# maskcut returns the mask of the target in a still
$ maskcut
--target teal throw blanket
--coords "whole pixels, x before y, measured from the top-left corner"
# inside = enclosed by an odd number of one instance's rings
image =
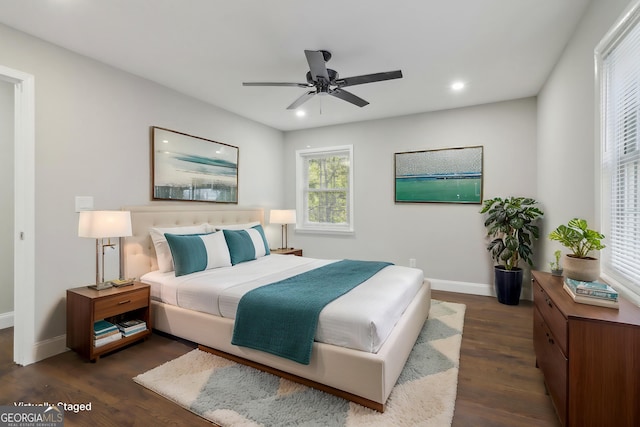
[[[241,298],[236,315],[232,344],[251,348],[267,352],[304,364],[309,364],[319,315],[322,309],[329,303],[362,283],[390,264],[385,262],[342,260],[250,291]]]

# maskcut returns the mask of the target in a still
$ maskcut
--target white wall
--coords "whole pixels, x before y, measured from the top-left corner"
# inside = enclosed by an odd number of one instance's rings
[[[14,240],[13,236],[14,224],[14,166],[14,85],[0,80],[0,154],[0,199],[2,206],[0,210],[0,272],[3,272],[0,276],[0,326],[12,321],[2,314],[13,313],[13,293],[14,287],[13,274],[14,270],[13,263]]]
[[[0,25],[0,48],[2,65],[35,75],[36,115],[36,290],[35,334],[37,342],[62,336],[65,332],[65,289],[91,283],[94,279],[95,241],[77,237],[77,215],[74,210],[74,196],[95,196],[95,209],[118,209],[123,205],[150,204],[150,126],[156,125],[238,146],[240,154],[239,171],[239,206],[277,207],[283,203],[282,181],[283,136],[281,132],[185,96],[166,88]],[[272,227],[267,231],[275,238],[279,237],[278,228]]]
[[[285,208],[295,208],[295,150],[304,148],[348,144],[354,144],[355,235],[347,237],[296,233],[290,233],[290,245],[304,249],[305,256],[324,258],[350,258],[388,260],[400,265],[408,265],[409,258],[417,258],[417,267],[424,270],[426,276],[433,279],[487,285],[493,283],[492,262],[485,248],[486,241],[480,205],[444,204],[394,204],[394,152],[480,145],[484,146],[484,198],[514,195],[536,197],[536,98],[527,99],[358,123],[285,133],[286,199]]]
[[[586,218],[592,228],[599,227],[599,201],[595,196],[599,184],[597,171],[600,166],[597,159],[600,148],[598,136],[595,131],[596,119],[594,49],[628,4],[628,0],[593,0],[558,62],[538,96],[538,195],[547,209],[542,229],[545,238],[541,239],[541,251],[546,261],[552,261],[555,249],[565,249],[546,238],[549,232],[574,217]]]

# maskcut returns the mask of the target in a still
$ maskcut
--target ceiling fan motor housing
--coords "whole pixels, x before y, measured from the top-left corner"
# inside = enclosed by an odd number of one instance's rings
[[[315,81],[310,71],[306,73],[306,79],[308,83],[315,86],[318,93],[327,93],[331,85],[336,86],[335,80],[337,80],[339,76],[338,72],[332,69],[327,69],[327,73],[329,77],[329,81],[325,81],[324,77],[320,77]]]
[[[325,50],[321,50],[315,51],[305,50],[305,55],[309,65],[310,71],[306,73],[306,83],[281,82],[244,82],[243,85],[248,86],[288,86],[308,89],[307,91],[295,100],[292,104],[287,107],[288,110],[296,109],[315,95],[329,95],[348,102],[359,107],[363,107],[369,104],[369,102],[344,89],[345,87],[393,79],[402,78],[402,74],[401,70],[355,76],[340,79],[337,71],[326,68],[326,62],[330,60],[332,56],[330,52]],[[316,90],[308,90],[312,88]]]

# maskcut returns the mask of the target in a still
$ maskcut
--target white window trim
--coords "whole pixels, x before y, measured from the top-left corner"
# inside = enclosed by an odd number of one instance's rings
[[[640,25],[640,0],[637,0],[630,4],[610,30],[605,35],[595,49],[594,53],[595,65],[595,90],[596,102],[595,133],[597,140],[597,145],[600,149],[596,151],[596,162],[595,166],[597,183],[596,187],[597,191],[595,197],[600,228],[605,233],[609,228],[608,201],[604,199],[606,195],[607,178],[603,172],[602,161],[604,157],[606,134],[605,122],[606,114],[605,82],[604,73],[604,58],[619,42],[634,25]],[[626,280],[618,276],[601,262],[601,278],[612,286],[627,298],[636,304],[640,306],[640,286],[631,284]],[[607,247],[603,251],[608,251]]]
[[[354,190],[354,168],[353,145],[343,145],[341,146],[335,146],[305,149],[296,151],[296,208],[298,213],[297,218],[296,233],[341,234],[354,234],[355,230],[354,225]],[[304,159],[308,155],[319,154],[344,153],[348,152],[350,161],[349,174],[349,188],[347,200],[348,206],[348,215],[349,221],[344,225],[319,225],[306,222],[307,214],[305,206],[304,187],[305,180]]]

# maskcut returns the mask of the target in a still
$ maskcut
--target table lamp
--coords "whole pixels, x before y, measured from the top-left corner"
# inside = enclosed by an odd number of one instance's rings
[[[270,223],[275,224],[282,224],[282,245],[281,249],[285,249],[288,248],[287,234],[288,230],[288,224],[296,224],[296,210],[293,209],[289,210],[270,210]]]
[[[79,216],[78,237],[96,238],[96,284],[89,287],[99,290],[106,289],[112,287],[111,283],[104,281],[104,263],[105,247],[115,248],[116,244],[111,242],[111,238],[131,236],[132,232],[130,211],[81,211]],[[99,266],[100,251],[102,258],[101,266]],[[107,238],[107,244],[103,241]]]

